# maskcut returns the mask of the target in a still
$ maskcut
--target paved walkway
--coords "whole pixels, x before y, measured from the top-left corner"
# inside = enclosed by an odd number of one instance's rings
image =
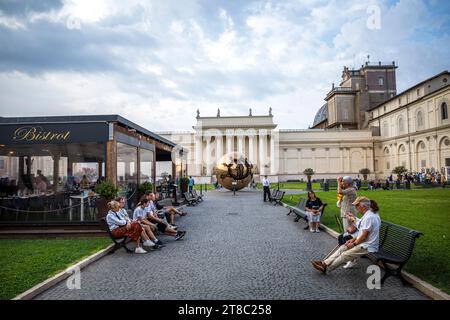
[[[177,242],[168,237],[161,237],[167,246],[158,251],[154,251],[144,255],[127,254],[122,250],[105,257],[83,270],[80,290],[68,290],[65,281],[40,295],[37,299],[389,299],[426,299],[421,293],[410,287],[403,287],[398,279],[389,278],[381,290],[367,290],[365,269],[370,261],[362,259],[357,268],[351,270],[339,269],[325,276],[311,267],[309,260],[320,258],[335,245],[335,239],[324,232],[314,234],[303,230],[304,222],[294,223],[292,215],[287,217],[285,208],[262,202],[262,191],[241,191],[235,196],[227,190],[207,191],[204,202],[195,207],[187,208],[189,214],[177,221],[181,229],[187,230],[186,238]]]

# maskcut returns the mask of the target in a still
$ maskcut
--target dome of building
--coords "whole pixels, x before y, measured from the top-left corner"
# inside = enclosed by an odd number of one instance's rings
[[[327,104],[324,104],[318,111],[315,116],[313,124],[313,127],[320,123],[321,122],[327,119]]]

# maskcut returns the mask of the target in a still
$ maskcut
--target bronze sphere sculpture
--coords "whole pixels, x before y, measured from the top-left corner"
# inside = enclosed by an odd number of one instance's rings
[[[249,185],[253,178],[254,168],[253,166],[244,155],[238,152],[233,152],[226,154],[222,157],[214,168],[214,172],[217,178],[217,182],[227,189],[229,190],[233,190],[233,182],[236,182],[235,189],[236,191],[244,188]]]

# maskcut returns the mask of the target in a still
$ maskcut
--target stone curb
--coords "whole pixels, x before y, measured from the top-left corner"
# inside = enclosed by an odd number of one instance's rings
[[[72,275],[73,269],[78,267],[80,270],[98,260],[106,255],[115,247],[113,243],[106,248],[99,251],[90,256],[75,264],[70,266],[63,271],[52,277],[36,285],[24,292],[16,296],[11,300],[30,300],[39,294],[47,290]]]
[[[437,288],[417,277],[407,272],[403,271],[401,272],[404,277],[411,285],[424,294],[434,300],[450,300],[450,295]],[[339,233],[326,226],[321,223],[320,226],[324,231],[336,239],[339,235]],[[288,208],[290,206],[282,202],[283,207]]]

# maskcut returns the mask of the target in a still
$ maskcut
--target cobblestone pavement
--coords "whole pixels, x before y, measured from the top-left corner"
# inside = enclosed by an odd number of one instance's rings
[[[335,244],[336,240],[324,232],[313,233],[303,230],[304,222],[294,223],[293,216],[286,216],[287,209],[262,202],[262,191],[239,191],[235,197],[229,190],[207,191],[204,202],[194,207],[187,207],[188,215],[177,220],[180,228],[187,230],[186,237],[178,242],[167,236],[160,237],[167,247],[141,255],[125,253],[123,249],[105,257],[81,271],[81,290],[68,290],[65,281],[38,296],[37,299],[390,299],[427,299],[412,287],[403,287],[397,278],[389,278],[381,290],[370,290],[366,287],[368,259],[362,259],[356,268],[349,270],[339,269],[325,276],[311,267],[310,260],[322,258]]]

